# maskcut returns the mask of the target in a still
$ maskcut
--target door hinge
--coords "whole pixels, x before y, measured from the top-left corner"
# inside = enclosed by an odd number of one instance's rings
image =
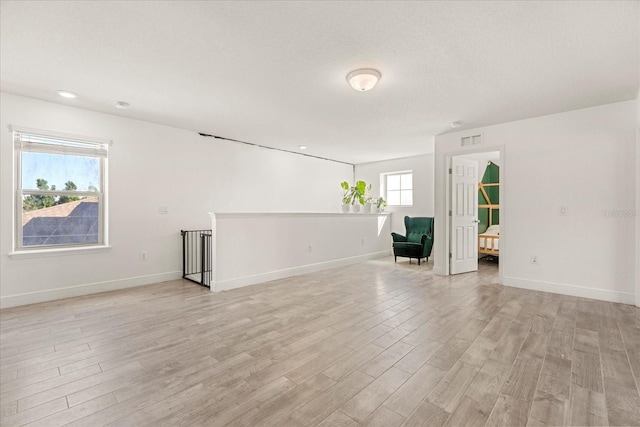
[[[452,168],[449,168],[448,173],[451,174],[452,174]]]
[[[450,210],[448,214],[450,216],[452,216],[452,210]]]
[[[452,259],[452,254],[450,251],[449,255],[449,259]]]

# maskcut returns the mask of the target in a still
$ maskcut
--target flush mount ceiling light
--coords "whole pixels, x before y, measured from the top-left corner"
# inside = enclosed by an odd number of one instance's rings
[[[305,145],[300,145],[297,147],[301,150],[306,150],[308,147]]]
[[[131,105],[127,102],[121,101],[117,101],[114,105],[116,108],[121,109],[128,109],[130,106]]]
[[[77,94],[74,93],[69,91],[63,90],[58,90],[56,91],[58,95],[65,98],[72,99],[77,98]]]
[[[450,123],[450,127],[453,128],[459,128],[461,126],[462,122],[460,121],[454,121]]]
[[[366,68],[364,69],[358,69],[351,72],[347,74],[347,80],[353,89],[360,92],[371,90],[377,83],[380,80],[381,76],[380,72],[374,69]]]

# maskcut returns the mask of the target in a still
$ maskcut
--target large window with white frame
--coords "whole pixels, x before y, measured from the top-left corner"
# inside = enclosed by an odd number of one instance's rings
[[[389,206],[413,206],[413,188],[412,171],[403,171],[401,172],[385,173],[382,180],[383,182],[386,201]]]
[[[37,130],[32,130],[13,127],[16,180],[16,205],[14,245],[16,251],[90,247],[107,245],[106,230],[106,184],[109,141]]]

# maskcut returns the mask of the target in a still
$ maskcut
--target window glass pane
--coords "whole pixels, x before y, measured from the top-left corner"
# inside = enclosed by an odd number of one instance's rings
[[[412,189],[412,174],[404,174],[402,175],[401,176],[401,187],[403,190],[406,189]]]
[[[401,205],[412,205],[412,190],[404,190],[402,191],[401,192]]]
[[[97,191],[101,190],[100,158],[87,156],[64,155],[34,152],[23,152],[21,168],[22,174],[22,189],[59,190]]]
[[[388,191],[387,194],[387,204],[390,205],[399,205],[400,203],[400,191],[396,190],[394,191]]]
[[[24,194],[23,199],[23,207],[22,218],[23,236],[22,243],[23,247],[64,245],[77,244],[92,244],[99,243],[99,197],[69,197],[61,196]]]
[[[400,176],[398,175],[388,175],[387,178],[387,190],[399,190],[400,188]]]

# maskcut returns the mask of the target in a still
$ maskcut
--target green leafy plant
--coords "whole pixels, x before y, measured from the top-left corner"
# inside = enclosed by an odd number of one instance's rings
[[[387,205],[387,203],[383,197],[379,197],[379,198],[374,201],[376,202],[374,202],[377,208],[381,211],[385,210],[384,209]]]
[[[340,184],[343,191],[342,199],[342,203],[347,205],[352,203],[351,193],[349,183],[345,181]]]
[[[343,204],[354,204],[357,202],[363,205],[365,204],[365,194],[367,190],[371,188],[370,184],[368,187],[365,181],[360,180],[356,182],[352,187],[345,181],[340,184],[343,190],[342,200]]]
[[[372,187],[372,186],[370,183],[366,188],[366,190],[364,196],[364,204],[369,203],[373,204],[374,203],[374,199],[370,192]]]

